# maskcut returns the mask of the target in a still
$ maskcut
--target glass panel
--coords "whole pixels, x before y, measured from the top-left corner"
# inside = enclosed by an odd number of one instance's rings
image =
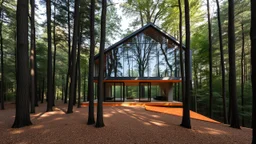
[[[151,101],[151,83],[145,83],[147,82],[143,83],[139,83],[139,87],[140,91],[139,96],[139,101]]]

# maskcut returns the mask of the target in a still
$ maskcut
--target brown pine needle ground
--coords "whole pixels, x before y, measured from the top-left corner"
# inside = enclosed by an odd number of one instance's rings
[[[236,143],[241,144],[245,143],[246,144],[251,143],[252,135],[251,137],[252,131],[248,128],[243,128],[240,130],[231,128],[227,125],[202,121],[193,119],[191,121],[192,125],[192,129],[186,129],[179,126],[182,117],[173,115],[148,111],[146,111],[144,107],[134,106],[104,106],[104,121],[106,126],[103,128],[96,128],[93,126],[86,126],[88,109],[86,107],[78,109],[74,107],[74,114],[65,114],[64,112],[67,106],[60,103],[58,103],[54,112],[45,112],[46,108],[45,103],[36,108],[36,114],[32,114],[31,117],[33,124],[32,126],[16,129],[11,129],[14,120],[15,108],[10,104],[10,106],[6,106],[6,110],[0,110],[0,144],[18,143],[25,144],[30,143],[43,144],[48,143],[71,144],[82,143],[80,144],[94,143],[103,144],[107,143],[111,144],[116,143],[124,144],[157,143],[166,143],[164,144],[176,143],[180,144],[185,143],[189,144],[193,143],[197,144],[200,143],[204,144],[208,143],[225,144],[232,144]]]

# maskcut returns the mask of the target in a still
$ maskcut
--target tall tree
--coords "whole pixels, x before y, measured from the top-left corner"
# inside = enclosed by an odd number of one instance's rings
[[[228,10],[228,43],[229,61],[229,102],[231,107],[230,116],[230,123],[231,127],[236,128],[240,128],[238,112],[237,100],[236,93],[236,71],[235,46],[235,36],[234,17],[234,0],[228,0],[228,5],[229,3]]]
[[[35,113],[35,105],[36,89],[35,72],[35,61],[34,61],[36,56],[35,53],[35,2],[34,0],[30,0],[31,11],[31,15],[30,20],[31,25],[30,29],[31,27],[30,33],[31,31],[30,46],[31,44],[30,53],[30,83],[31,81],[30,85],[31,87],[30,89],[31,105],[31,113]]]
[[[0,26],[0,34],[1,50],[1,88],[0,86],[1,94],[0,92],[1,96],[0,94],[1,109],[4,110],[4,69],[3,54],[3,36],[2,32],[3,22],[3,8],[4,0],[2,0],[0,8],[0,15],[1,19]]]
[[[67,103],[67,98],[69,86],[70,69],[71,65],[71,34],[70,30],[71,32],[70,15],[70,0],[67,1],[68,13],[68,70],[66,80],[65,94],[64,103]]]
[[[94,66],[94,62],[95,44],[94,26],[95,20],[95,0],[91,0],[90,20],[90,50],[89,65],[88,88],[89,107],[88,121],[87,124],[90,125],[95,123],[94,114],[94,91],[93,80]]]
[[[78,44],[78,49],[77,64],[77,72],[78,88],[78,102],[77,107],[80,108],[81,106],[81,73],[80,68],[81,70],[80,63],[80,53],[81,49],[82,35],[82,26],[80,27],[79,25],[80,30]],[[81,26],[81,23],[80,24]]]
[[[212,35],[211,37],[212,33],[212,28],[211,24],[210,11],[209,0],[207,0],[207,11],[208,15],[207,13],[208,21],[208,31],[209,47],[209,92],[210,96],[209,101],[209,115],[211,119],[212,116],[212,94],[213,96],[212,89]]]
[[[29,74],[28,47],[28,0],[18,0],[17,3],[17,10],[16,14],[17,24],[17,72],[17,80],[16,101],[16,109],[15,120],[13,125],[12,128],[18,128],[30,125],[32,124],[30,120],[29,107]]]
[[[77,42],[79,34],[79,29],[78,31],[79,25],[79,10],[80,0],[75,0],[75,5],[74,26],[73,40],[72,44],[72,48],[71,71],[71,80],[70,87],[69,100],[67,113],[73,113],[73,102],[74,98],[73,94],[75,93],[76,71],[76,52]]]
[[[241,101],[242,113],[243,115],[244,111],[244,64],[245,48],[245,42],[244,29],[243,20],[241,24],[242,32],[242,45],[241,60]],[[242,115],[242,126],[244,126],[244,116]]]
[[[98,84],[98,93],[97,91],[98,97],[97,110],[97,114],[96,127],[104,127],[103,114],[103,103],[104,87],[103,83],[104,75],[104,50],[105,46],[106,32],[106,16],[107,2],[106,0],[102,0],[102,6],[101,23],[101,31],[100,40],[99,63],[99,67]]]
[[[221,63],[222,80],[222,97],[223,113],[224,121],[225,125],[227,123],[227,119],[226,104],[226,95],[225,76],[225,72],[224,57],[223,46],[222,29],[221,21],[220,12],[219,0],[216,0],[217,8],[217,12],[218,24],[219,40],[220,51]]]
[[[185,97],[185,82],[184,73],[184,69],[183,54],[183,50],[182,46],[183,48],[182,31],[182,9],[181,0],[178,0],[179,8],[179,30],[180,46],[180,67],[181,75],[182,83],[181,87],[182,87],[181,89],[182,101],[185,101],[183,100]]]
[[[54,14],[53,29],[53,43],[54,47],[53,62],[53,83],[52,87],[53,85],[52,91],[53,89],[53,106],[55,106],[56,89],[55,82],[56,81],[55,78],[56,72],[55,74],[56,68],[56,50],[57,46],[56,37],[56,4],[54,7]]]
[[[255,144],[256,142],[256,109],[256,62],[255,64],[256,58],[256,25],[256,10],[255,12],[256,6],[256,2],[255,0],[251,0],[251,37],[251,68],[252,72],[251,74],[252,82],[253,98],[252,115],[252,123],[253,133],[252,140],[252,144]]]
[[[190,119],[190,94],[191,96],[190,89],[191,72],[191,68],[190,57],[191,57],[190,52],[190,25],[189,6],[189,2],[188,0],[184,0],[185,6],[185,18],[186,36],[186,41],[185,58],[185,91],[185,97],[183,103],[183,114],[181,126],[185,127],[186,128],[191,128]]]
[[[47,16],[47,30],[48,46],[48,57],[47,74],[47,101],[48,99],[47,104],[47,111],[53,111],[52,106],[53,108],[53,92],[52,87],[53,89],[52,79],[53,81],[52,72],[52,48],[51,37],[52,39],[51,34],[51,0],[47,0],[46,2]]]

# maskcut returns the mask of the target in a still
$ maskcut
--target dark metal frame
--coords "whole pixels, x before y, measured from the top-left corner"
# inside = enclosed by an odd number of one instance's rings
[[[151,102],[151,82],[139,82],[139,101],[142,102]],[[148,100],[141,100],[142,95],[141,88],[141,84],[146,84],[144,83],[148,84],[149,89],[148,90]]]
[[[124,102],[125,98],[125,83],[123,82],[104,82],[104,101],[107,102]],[[114,100],[106,100],[106,96],[105,98],[106,92],[106,85],[107,83],[111,83],[114,84]],[[115,94],[116,83],[123,85],[121,87],[122,89],[120,91],[120,94],[122,94],[122,100],[116,100],[116,92]],[[111,88],[112,90],[112,87]],[[122,93],[121,91],[122,90]]]

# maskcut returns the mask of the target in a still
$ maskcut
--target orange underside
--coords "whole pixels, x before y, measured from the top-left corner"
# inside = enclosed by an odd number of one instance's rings
[[[144,82],[159,83],[177,83],[182,81],[180,80],[105,80],[102,82],[115,82],[119,83],[117,82],[121,83],[123,82],[126,83],[135,83]],[[99,80],[95,80],[93,81],[97,83],[98,81]]]
[[[179,116],[181,117],[182,115],[183,109],[181,108],[173,108],[163,107],[149,106],[145,106],[145,109],[149,111],[164,113],[172,115]],[[204,116],[198,113],[191,111],[190,112],[190,116],[193,120],[194,119],[210,122],[215,123],[221,123],[219,122]]]
[[[180,102],[103,102],[103,106],[154,106],[169,107],[182,107],[182,103]],[[83,106],[87,106],[90,104],[87,102],[82,102],[81,105]],[[94,103],[94,105],[97,105],[97,103]]]

